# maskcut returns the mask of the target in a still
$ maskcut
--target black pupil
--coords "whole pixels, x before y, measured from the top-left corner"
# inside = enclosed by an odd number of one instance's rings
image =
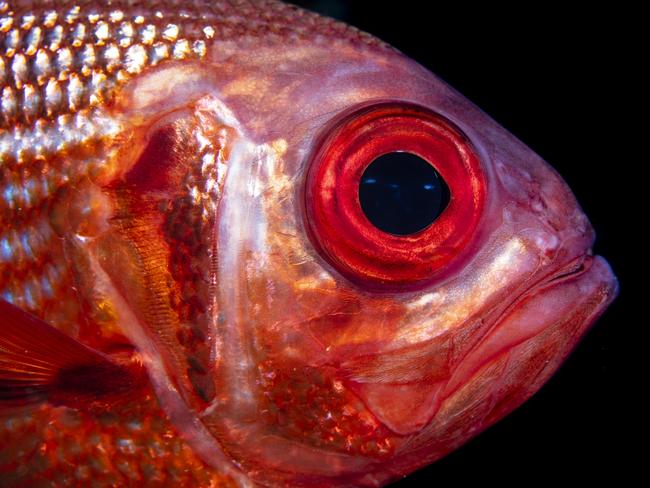
[[[433,166],[418,156],[405,152],[393,152],[378,157],[367,167],[362,176],[359,188],[359,197],[362,209],[372,224],[384,232],[399,235],[409,235],[424,229],[436,220],[448,205],[450,198],[449,188],[443,179]]]

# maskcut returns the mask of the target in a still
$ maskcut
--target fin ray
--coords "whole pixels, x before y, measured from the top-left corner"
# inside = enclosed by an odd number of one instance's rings
[[[45,401],[76,406],[88,402],[106,401],[127,395],[144,383],[146,376],[143,366],[137,360],[119,361],[83,344],[36,317],[6,301],[0,299],[0,409],[31,405]]]

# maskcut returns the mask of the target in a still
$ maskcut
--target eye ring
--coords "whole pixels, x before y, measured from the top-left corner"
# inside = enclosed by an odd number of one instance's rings
[[[485,204],[485,176],[478,158],[467,137],[447,119],[427,109],[413,104],[388,102],[362,108],[346,116],[324,135],[313,154],[307,174],[304,194],[307,229],[313,244],[323,257],[342,274],[352,281],[366,286],[395,289],[414,288],[432,279],[461,253],[473,236]],[[420,231],[410,235],[395,235],[380,230],[369,221],[359,202],[359,185],[365,169],[377,158],[390,152],[410,152],[431,164],[447,183],[451,196],[448,206],[433,223]]]

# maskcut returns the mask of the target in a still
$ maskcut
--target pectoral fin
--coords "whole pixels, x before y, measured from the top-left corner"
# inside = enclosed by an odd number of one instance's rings
[[[134,353],[110,356],[86,346],[38,318],[0,298],[0,411],[25,407],[44,402],[75,407],[81,407],[99,403],[107,406],[140,393],[147,380],[145,369]]]

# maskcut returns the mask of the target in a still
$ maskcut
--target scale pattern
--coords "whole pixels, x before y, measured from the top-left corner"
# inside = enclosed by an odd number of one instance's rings
[[[0,1],[0,296],[76,337],[85,318],[75,288],[76,280],[57,230],[57,204],[64,201],[70,188],[111,175],[118,163],[121,135],[127,130],[113,102],[122,85],[145,70],[162,63],[207,57],[220,41],[277,43],[298,42],[330,43],[332,37],[386,50],[386,45],[354,28],[276,1],[150,0],[64,0]],[[82,412],[46,406],[37,411],[0,418],[0,486],[88,485],[107,486],[134,484],[152,486],[218,486],[229,482],[203,464],[176,434],[151,396],[146,402],[112,413]],[[178,249],[169,267],[176,280],[182,273],[177,268],[191,248],[189,244]],[[191,380],[210,397],[209,383],[196,376]],[[180,206],[171,210],[169,225],[186,210]],[[184,230],[168,227],[168,235],[176,236]],[[179,341],[197,342],[190,336]]]
[[[198,459],[167,421],[150,392],[145,398],[114,413],[110,412],[88,412],[45,406],[36,411],[0,420],[0,486],[7,487],[96,486],[166,486],[219,487],[234,486],[231,480],[220,476]]]
[[[61,249],[51,249],[53,231],[47,228],[46,216],[61,188],[108,171],[117,149],[114,142],[122,129],[109,109],[120,86],[149,67],[173,60],[204,58],[211,46],[220,41],[254,39],[266,42],[324,42],[331,35],[383,48],[383,44],[372,37],[344,24],[274,1],[116,1],[108,0],[100,4],[93,1],[40,0],[32,2],[0,2],[0,275],[0,296],[35,313],[48,308],[47,296],[24,296],[18,291],[31,282],[45,284],[44,289],[53,288],[53,296],[70,287],[69,274],[60,263],[61,273],[67,280],[53,280],[43,272],[46,265],[56,262]],[[34,248],[28,243],[31,238],[47,244]],[[31,256],[42,264],[37,270],[28,261]],[[26,267],[34,268],[26,276],[15,270]],[[47,317],[58,323],[66,322],[53,316]]]

